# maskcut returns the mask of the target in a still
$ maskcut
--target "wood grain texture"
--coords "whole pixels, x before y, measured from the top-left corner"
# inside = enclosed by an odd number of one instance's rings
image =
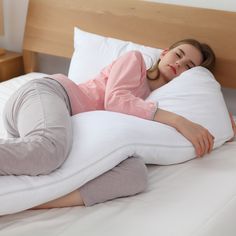
[[[209,44],[215,52],[217,57],[217,64],[215,72],[215,76],[222,86],[227,87],[236,88],[235,70],[236,66],[236,13],[216,10],[179,6],[133,0],[122,0],[116,1],[104,0],[30,0],[24,40],[24,50],[34,52],[42,53],[69,58],[72,56],[73,48],[73,30],[75,25],[84,30],[106,36],[117,38],[155,47],[165,48],[176,41],[185,38],[194,38]]]
[[[23,68],[23,59],[21,54],[9,51],[6,51],[4,55],[0,56],[0,82],[10,79],[14,77],[22,75],[24,71]]]

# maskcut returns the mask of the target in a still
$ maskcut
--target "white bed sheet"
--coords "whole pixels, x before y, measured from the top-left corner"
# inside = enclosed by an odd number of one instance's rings
[[[236,236],[236,225],[234,222],[236,215],[236,139],[213,151],[210,155],[181,164],[169,166],[149,166],[149,184],[148,188],[144,193],[131,197],[118,199],[86,208],[82,207],[34,211],[30,210],[15,214],[0,217],[0,236],[35,236],[47,234],[53,236],[66,236],[79,235],[88,236],[99,235],[106,236],[111,235],[116,236],[120,235],[139,236],[147,235],[152,236],[214,236],[220,236],[224,235],[231,236]],[[0,94],[0,101],[2,106],[1,96]],[[26,78],[33,76],[29,75]]]

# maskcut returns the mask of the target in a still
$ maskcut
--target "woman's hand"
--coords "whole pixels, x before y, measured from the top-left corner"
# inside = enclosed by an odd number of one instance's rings
[[[235,136],[236,136],[236,126],[235,122],[231,113],[229,113],[232,126],[232,127],[234,134],[234,136],[228,141],[233,141]]]
[[[201,157],[206,154],[211,152],[213,148],[214,142],[214,138],[208,130],[200,125],[190,121],[182,117],[180,117],[176,129],[194,145],[195,150],[198,157]]]
[[[190,121],[183,117],[171,112],[160,109],[158,109],[154,117],[155,121],[169,125],[173,127],[178,131],[193,144],[194,148],[195,148],[196,154],[199,157],[211,152],[214,144],[214,138],[207,129],[198,124],[195,123]]]

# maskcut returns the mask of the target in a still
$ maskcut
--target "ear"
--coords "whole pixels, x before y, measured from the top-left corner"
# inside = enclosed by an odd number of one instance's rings
[[[169,49],[167,48],[163,50],[160,55],[160,59],[162,59],[169,51]]]

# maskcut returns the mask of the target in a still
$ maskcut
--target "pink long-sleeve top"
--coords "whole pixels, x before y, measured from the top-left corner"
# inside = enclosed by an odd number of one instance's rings
[[[66,76],[59,74],[48,76],[51,78],[57,80],[65,89],[71,102],[72,115],[74,115],[83,112],[95,110],[104,110],[118,112],[136,116],[142,118],[152,120],[157,109],[157,105],[155,102],[143,100],[151,93],[146,77],[146,67],[141,53],[136,51],[131,51],[120,57],[111,64],[103,69],[95,78],[84,83],[78,84],[75,83]]]

